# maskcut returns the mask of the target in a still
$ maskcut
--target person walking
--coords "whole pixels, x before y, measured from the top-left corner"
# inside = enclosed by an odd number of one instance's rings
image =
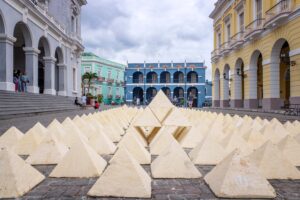
[[[14,70],[13,77],[13,82],[15,85],[15,92],[18,92],[19,88],[19,78],[17,73],[18,72]]]
[[[22,73],[21,78],[22,88],[22,92],[27,92],[27,83],[29,83],[29,80],[27,76],[26,77],[26,73]]]
[[[81,97],[82,106],[86,106],[87,100],[87,98],[85,94]]]
[[[188,104],[189,108],[192,108],[193,106],[193,102],[194,98],[191,92],[190,93],[188,97]]]

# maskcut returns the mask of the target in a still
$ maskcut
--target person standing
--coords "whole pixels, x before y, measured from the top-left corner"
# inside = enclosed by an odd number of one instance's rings
[[[87,98],[85,94],[84,94],[81,99],[82,105],[85,106],[86,106],[87,100]]]
[[[27,92],[27,83],[29,83],[29,80],[25,73],[22,73],[21,78],[22,88],[22,92]]]
[[[140,99],[141,98],[137,97],[136,102],[137,106],[141,105],[140,104]]]
[[[193,102],[194,98],[192,93],[191,91],[188,97],[188,102],[189,108],[192,108],[193,106]]]
[[[14,70],[13,77],[13,82],[15,85],[15,92],[18,92],[19,88],[19,78],[17,73],[18,72]]]

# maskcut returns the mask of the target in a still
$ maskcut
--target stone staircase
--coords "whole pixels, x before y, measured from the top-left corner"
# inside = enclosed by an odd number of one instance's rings
[[[10,118],[29,116],[47,113],[61,112],[78,110],[79,108],[73,104],[73,99],[65,97],[40,94],[22,93],[17,93],[5,91],[0,91],[0,120],[7,119],[12,119]]]

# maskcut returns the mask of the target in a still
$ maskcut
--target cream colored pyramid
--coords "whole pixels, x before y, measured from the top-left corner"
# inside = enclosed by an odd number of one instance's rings
[[[63,139],[65,143],[68,147],[70,147],[79,140],[81,140],[87,143],[88,143],[88,139],[87,138],[78,128],[70,118],[67,118],[62,124],[66,133]]]
[[[15,198],[20,197],[29,191],[38,184],[46,178],[43,175],[27,163],[17,155],[11,151],[7,149],[2,149],[4,150],[0,150],[0,198]]]
[[[35,130],[42,135],[45,136],[45,135],[47,131],[47,129],[39,122],[38,122],[31,128]]]
[[[73,120],[74,123],[85,136],[89,139],[92,137],[93,137],[98,134],[97,133],[94,127],[93,126],[89,126],[88,123],[87,123],[81,118],[77,115]]]
[[[65,145],[57,140],[57,139],[53,134],[49,133],[42,141],[26,160],[27,163],[29,163],[33,165],[45,165],[56,164],[62,160],[62,159],[68,151],[69,150],[66,145]]]
[[[226,157],[227,154],[225,150],[220,144],[210,137],[209,136],[205,136],[207,137],[203,139],[203,141],[198,144],[189,154],[189,155],[191,159],[194,164],[207,165],[215,165],[217,164]]]
[[[14,127],[9,128],[0,138],[0,149],[3,148],[10,148],[14,146],[24,135],[20,130],[13,126]]]
[[[151,178],[125,148],[121,148],[116,152],[114,160],[110,164],[101,176],[93,186],[88,193],[89,196],[94,196],[107,197],[109,196],[116,197],[145,198],[151,198]]]
[[[186,136],[179,141],[182,147],[187,148],[194,148],[203,140],[204,136],[208,130],[208,127],[206,126],[202,127],[202,125],[198,125],[200,126],[192,126],[187,133]]]
[[[199,178],[202,176],[201,174],[194,165],[188,156],[185,152],[181,147],[179,143],[175,140],[170,144],[170,145],[166,147],[164,151],[151,163],[151,169],[152,177],[157,178]]]
[[[279,149],[288,160],[295,166],[300,166],[300,145],[293,137],[288,135],[282,140],[277,145]]]
[[[98,135],[92,136],[89,141],[90,146],[100,155],[104,155],[113,154],[116,150],[116,146],[109,138],[109,137],[102,132],[99,132]]]
[[[274,119],[273,123],[269,123],[271,124],[265,126],[261,131],[263,135],[264,135],[266,139],[272,141],[272,143],[276,144],[281,141],[284,137],[288,135],[288,133],[282,125],[280,124],[275,120]]]
[[[298,134],[293,138],[300,144],[300,133]]]
[[[166,147],[168,147],[175,139],[172,134],[176,131],[177,127],[171,126],[163,126],[154,138],[149,145],[151,155],[158,155],[164,151]]]
[[[60,142],[66,145],[67,145],[67,143],[64,138],[65,138],[66,133],[64,128],[62,124],[58,121],[55,119],[48,125],[47,130],[48,135],[49,133],[54,135],[57,139]]]
[[[89,146],[84,142],[80,140],[73,144],[69,151],[58,164],[53,170],[49,176],[52,177],[75,177],[82,178],[95,177],[99,177],[102,173],[107,164],[107,162],[100,156]]]
[[[224,149],[225,149],[227,153],[231,153],[233,150],[238,149],[240,150],[243,155],[248,155],[253,152],[253,150],[247,143],[239,134],[238,130],[235,130],[237,131],[231,134],[228,134],[220,143]]]
[[[300,172],[294,165],[290,163],[275,145],[270,141],[268,141],[261,147],[248,156],[258,167],[261,173],[268,179],[300,179]]]
[[[145,147],[149,146],[148,145],[147,141],[143,135],[140,134],[142,133],[140,133],[132,126],[131,126],[127,129],[126,134],[134,134],[141,144]]]
[[[166,96],[162,90],[160,90],[155,97],[151,102],[149,105],[149,106],[155,115],[159,120],[161,122],[163,122],[166,117],[168,116],[171,111],[171,109],[175,107],[170,101],[167,96]]]
[[[204,178],[205,181],[217,197],[228,198],[276,198],[276,193],[274,189],[266,179],[259,171],[254,163],[252,163],[249,159],[243,158],[239,155],[238,151],[235,151],[230,154],[208,173]]]
[[[243,139],[245,139],[248,144],[252,149],[256,149],[263,145],[267,140],[267,138],[262,134],[258,131],[256,130],[250,130],[244,134],[242,135]]]
[[[295,126],[289,121],[288,121],[284,124],[284,128],[288,131],[291,136],[295,136],[296,135],[299,133],[300,133],[300,129],[299,129]]]
[[[34,129],[32,128],[28,131],[24,134],[24,135],[17,143],[13,148],[16,154],[17,153],[19,155],[28,155],[32,153],[41,142],[45,135],[45,133],[38,132],[38,129],[36,128]]]
[[[180,126],[184,127],[191,126],[191,123],[186,116],[184,116],[180,109],[176,108],[173,108],[171,112],[165,120],[164,119],[163,125],[172,126]]]
[[[153,113],[149,107],[147,107],[135,120],[133,125],[136,127],[161,127],[161,124],[157,118]]]
[[[133,134],[126,134],[123,138],[118,145],[119,148],[126,147],[126,148],[131,155],[137,160],[139,164],[150,164],[151,162],[151,156],[150,154],[138,140]],[[114,159],[113,157],[112,159]]]

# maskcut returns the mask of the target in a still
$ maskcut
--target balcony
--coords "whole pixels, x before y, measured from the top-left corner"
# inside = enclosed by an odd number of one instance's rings
[[[220,57],[220,53],[219,49],[215,49],[211,54],[211,58],[214,62],[216,60]]]
[[[114,83],[114,79],[108,78],[106,82],[108,82],[106,83],[110,85]]]
[[[143,84],[143,79],[133,79],[133,83],[142,84]]]
[[[230,42],[229,41],[227,42],[225,42],[221,45],[220,50],[220,54],[222,55],[226,55],[230,52],[231,48],[230,50],[230,44],[229,46]]]
[[[184,78],[179,78],[181,79],[175,79],[174,78],[173,83],[184,83]]]
[[[160,83],[167,83],[165,84],[170,83],[170,79],[160,79]]]
[[[158,80],[156,79],[147,79],[147,83],[158,83]]]
[[[115,98],[116,99],[118,100],[122,98],[121,97],[120,95],[116,95]]]
[[[97,81],[102,83],[103,82],[105,81],[105,77],[98,77]]]
[[[241,47],[244,43],[245,42],[244,39],[244,31],[242,31],[237,33],[231,37],[230,46],[233,49],[237,49]]]
[[[265,27],[268,28],[275,27],[283,21],[288,18],[288,17],[291,12],[291,5],[290,0],[282,0],[276,4],[266,12],[266,18]]]
[[[249,40],[253,39],[257,37],[263,32],[264,28],[264,23],[265,19],[263,18],[259,19],[257,19],[253,21],[247,26],[246,27],[245,40]]]

